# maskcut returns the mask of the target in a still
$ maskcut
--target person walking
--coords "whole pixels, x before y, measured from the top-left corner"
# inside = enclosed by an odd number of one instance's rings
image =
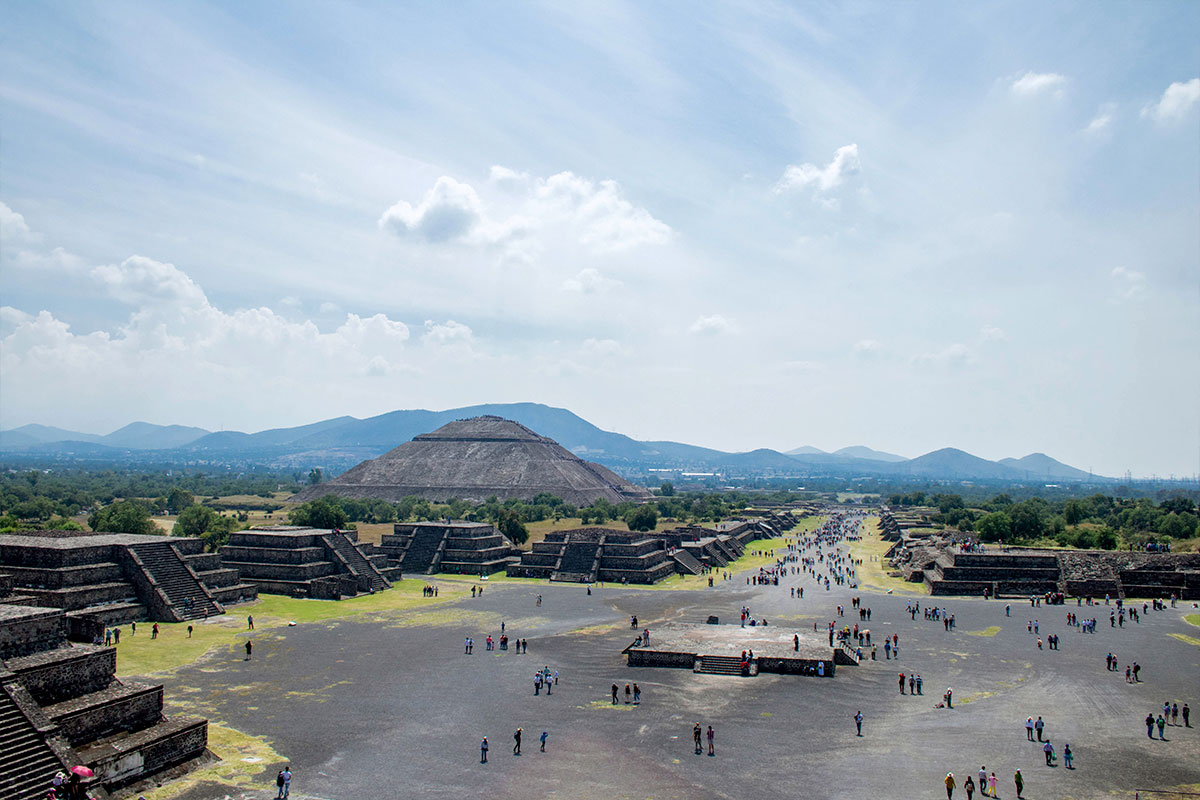
[[[613,705],[618,705],[618,694],[619,688],[617,684],[613,683],[611,686],[611,696]]]
[[[521,746],[523,730],[521,727],[518,727],[513,736],[514,740],[513,755],[516,756],[521,756]]]
[[[1035,729],[1037,733],[1037,739],[1039,742],[1043,740],[1044,723],[1040,715],[1034,725]]]
[[[247,617],[248,626],[248,630],[254,631],[254,623],[253,616],[251,615]]]
[[[252,654],[252,648],[253,648],[251,640],[247,640],[245,643],[245,651],[246,655],[245,660],[247,661],[251,660]]]
[[[1032,717],[1028,717],[1025,726],[1027,733],[1027,741],[1034,741],[1034,723]]]
[[[1016,788],[1016,792],[1018,800],[1021,800],[1024,787],[1024,780],[1019,768],[1015,771],[1014,778],[1014,783]],[[993,785],[993,796],[995,796],[995,790]]]
[[[857,732],[857,736],[861,737],[862,735],[861,731],[862,729],[863,716],[860,709],[856,714],[854,718],[856,724]]]
[[[1054,754],[1053,746],[1049,740],[1044,742],[1043,748],[1046,766],[1051,767],[1053,766]]]
[[[481,757],[480,763],[487,763],[488,761],[487,754],[488,756],[489,744],[486,735],[482,740],[480,745]]]
[[[993,770],[988,777],[988,785],[991,795],[993,798],[997,797],[998,778]]]
[[[1165,718],[1160,714],[1157,720],[1157,725],[1159,732],[1159,736],[1160,740],[1165,740],[1164,733],[1166,723]]]
[[[546,742],[548,738],[548,731],[543,731],[540,736],[540,752],[545,753],[546,751]]]
[[[1154,719],[1153,714],[1148,714],[1145,720],[1145,722],[1147,729],[1147,734],[1148,738],[1153,738],[1153,732],[1155,720]]]
[[[1190,709],[1187,703],[1185,702],[1182,708],[1182,714],[1184,721],[1185,727],[1190,727]],[[117,641],[119,642],[119,637]]]
[[[899,693],[904,695],[905,691],[905,683],[906,677],[904,673],[899,673]]]
[[[946,789],[946,793],[948,800],[952,800],[954,791],[956,787],[956,782],[952,772],[948,772],[944,780],[944,784]]]
[[[708,756],[715,756],[715,751],[714,742],[715,732],[713,726],[709,725],[706,733],[708,748]]]
[[[702,729],[700,723],[696,722],[694,726],[693,731],[693,737],[695,749],[695,754],[699,755],[702,754]]]
[[[638,684],[634,682],[633,687],[633,705],[640,705],[641,692]],[[557,683],[557,674],[556,672],[555,682]]]
[[[286,764],[277,777],[277,782],[279,790],[278,799],[285,800],[289,797],[290,789],[290,785],[292,778],[292,773],[289,766]]]
[[[1066,769],[1070,770],[1074,769],[1073,764],[1073,759],[1074,755],[1069,743],[1064,744],[1064,751],[1063,756]]]
[[[970,775],[968,775],[963,784],[963,788],[966,793],[967,800],[971,800],[973,796],[976,787],[975,783]]]

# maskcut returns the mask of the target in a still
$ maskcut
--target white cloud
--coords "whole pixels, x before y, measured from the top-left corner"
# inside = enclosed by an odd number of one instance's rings
[[[426,344],[441,345],[454,345],[469,344],[473,338],[472,330],[467,325],[451,320],[439,324],[428,319],[425,323],[425,332],[422,336],[422,342]]]
[[[710,336],[736,333],[737,327],[734,321],[718,314],[699,317],[689,328],[689,332],[695,335],[708,335]]]
[[[1015,94],[1022,96],[1031,96],[1045,93],[1049,93],[1056,97],[1060,97],[1067,79],[1062,75],[1054,73],[1036,73],[1029,71],[1013,81],[1011,85],[1011,91]]]
[[[0,241],[7,242],[35,241],[41,237],[32,232],[25,220],[23,215],[11,209],[7,204],[0,202]]]
[[[838,148],[831,162],[823,167],[809,163],[787,166],[775,189],[776,193],[813,186],[817,192],[827,192],[841,185],[847,177],[857,174],[860,169],[859,157],[857,144],[852,143]]]
[[[29,250],[22,250],[18,252],[15,258],[16,265],[26,268],[55,272],[77,272],[85,268],[86,262],[81,258],[67,251],[61,247],[56,247],[48,253]]]
[[[1097,114],[1083,130],[1085,134],[1092,135],[1097,135],[1107,130],[1113,121],[1116,108],[1115,104],[1111,103],[1105,103],[1098,110]]]
[[[501,166],[492,166],[488,183],[516,196],[505,199],[503,206],[513,212],[502,219],[489,215],[486,203],[474,187],[443,175],[417,206],[403,200],[390,207],[379,220],[379,228],[403,237],[414,236],[432,244],[454,242],[483,246],[505,243],[524,236],[537,236],[540,240],[523,248],[518,255],[530,260],[546,241],[564,236],[598,253],[616,252],[644,245],[663,245],[673,238],[673,230],[645,209],[634,205],[622,196],[618,183],[610,180],[595,182],[565,171],[541,180]]]
[[[405,201],[399,201],[385,212],[378,222],[380,228],[401,236],[414,235],[434,244],[465,239],[483,220],[482,204],[473,187],[442,175],[420,203],[415,206]]]
[[[318,310],[319,314],[337,314],[342,311],[341,307],[335,303],[328,301],[320,303]]]
[[[619,281],[609,278],[595,268],[584,268],[576,276],[563,282],[563,289],[567,291],[590,295],[604,292],[622,285]]]
[[[882,346],[880,342],[874,339],[864,339],[855,343],[852,349],[855,356],[862,358],[871,358],[876,357],[882,353]]]
[[[1132,301],[1144,296],[1147,290],[1147,280],[1144,273],[1124,267],[1117,267],[1112,270],[1110,275],[1112,283],[1113,297],[1118,301]]]
[[[958,368],[968,366],[976,362],[976,357],[973,351],[963,343],[955,343],[936,351],[926,352],[915,359],[920,363],[952,368]]]
[[[1143,108],[1141,114],[1143,118],[1149,117],[1161,125],[1179,120],[1200,100],[1200,78],[1194,78],[1186,82],[1173,82],[1166,90],[1158,102],[1150,104]]]
[[[580,348],[583,354],[596,357],[603,358],[614,356],[622,353],[623,349],[620,343],[613,339],[608,338],[604,339],[589,338],[584,340]]]
[[[142,307],[162,305],[191,308],[202,308],[209,305],[201,288],[185,274],[173,265],[140,256],[132,256],[118,265],[109,265],[97,267],[91,271],[92,276],[102,283],[114,298],[126,304]]]
[[[1007,337],[1005,331],[998,327],[986,325],[980,329],[980,341],[987,342],[1006,341]]]

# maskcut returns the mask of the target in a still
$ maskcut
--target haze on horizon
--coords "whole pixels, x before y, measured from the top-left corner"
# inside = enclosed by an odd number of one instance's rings
[[[682,16],[669,4],[217,4],[9,4],[0,44],[0,428],[34,422],[103,434],[135,420],[252,431],[339,416],[529,400],[567,408],[608,431],[732,450],[860,445],[912,456],[950,445],[993,460],[1038,451],[1097,474],[1196,475],[1200,466],[1200,5],[1192,2],[770,5],[711,3]]]

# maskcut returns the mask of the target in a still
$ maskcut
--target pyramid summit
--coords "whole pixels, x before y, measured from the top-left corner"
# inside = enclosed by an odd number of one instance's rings
[[[375,498],[396,502],[409,495],[441,501],[455,498],[478,502],[494,496],[502,500],[513,499],[531,500],[540,493],[548,493],[581,507],[602,498],[613,503],[648,500],[650,493],[633,485],[603,466],[582,460],[554,441],[510,420],[490,415],[454,421],[397,447],[379,457],[361,463],[331,481],[304,489],[292,499],[306,501],[329,494],[360,499]]]

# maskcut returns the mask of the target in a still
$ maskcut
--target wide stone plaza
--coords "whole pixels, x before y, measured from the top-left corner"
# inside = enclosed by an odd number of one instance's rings
[[[155,676],[179,711],[210,718],[210,746],[241,742],[224,761],[147,794],[147,798],[271,798],[275,774],[285,759],[293,768],[292,797],[343,800],[371,797],[619,798],[942,798],[948,770],[961,782],[984,766],[1000,778],[1000,798],[1014,797],[1013,772],[1022,770],[1028,799],[1134,797],[1134,790],[1200,788],[1200,720],[1165,728],[1165,740],[1147,738],[1144,718],[1170,702],[1200,703],[1200,630],[1183,619],[1198,612],[1189,601],[1110,629],[1105,605],[1030,606],[1029,602],[893,594],[836,586],[824,591],[811,576],[789,576],[777,585],[749,584],[744,571],[710,588],[697,577],[685,588],[655,589],[500,580],[484,583],[420,576],[440,590],[414,607],[275,627],[247,633],[227,617],[211,621],[229,640],[196,662]],[[624,653],[641,630],[670,622],[703,624],[709,615],[736,622],[743,606],[769,621],[771,634],[840,627],[860,621],[850,602],[857,595],[868,609],[879,660],[838,668],[835,679],[762,673],[750,678],[627,665]],[[1027,741],[1024,721],[1041,715],[1060,760],[1046,767],[1041,744]],[[715,727],[715,757],[695,755],[690,734],[695,723]],[[955,617],[955,628],[905,611],[909,602],[946,607]],[[550,693],[534,693],[534,673],[546,665],[560,677]],[[898,672],[923,676],[924,695],[899,694]],[[1100,619],[1095,635],[1065,625],[1067,612]],[[1040,649],[1026,625],[1036,617],[1041,639],[1060,634],[1061,650]],[[883,638],[899,635],[900,660],[884,660]],[[487,651],[486,638],[503,632],[511,639],[508,651]],[[625,704],[625,684],[639,685],[641,705]],[[1124,665],[1141,664],[1141,683],[1126,683]],[[1075,770],[1066,769],[1060,757],[1067,742],[1075,753]],[[522,756],[512,756],[513,732],[523,727]],[[488,764],[480,763],[480,740],[487,735],[491,748]],[[240,643],[254,636],[254,659],[245,661]],[[953,709],[938,707],[946,687],[953,687]],[[1120,672],[1105,669],[1109,652],[1119,657]],[[864,736],[856,737],[853,717],[861,709]],[[515,639],[528,640],[528,654],[517,654]],[[549,733],[545,754],[538,751],[541,732]],[[790,596],[793,586],[805,586],[804,599]],[[464,638],[474,638],[473,654],[464,654]],[[178,627],[166,626],[167,647]]]

